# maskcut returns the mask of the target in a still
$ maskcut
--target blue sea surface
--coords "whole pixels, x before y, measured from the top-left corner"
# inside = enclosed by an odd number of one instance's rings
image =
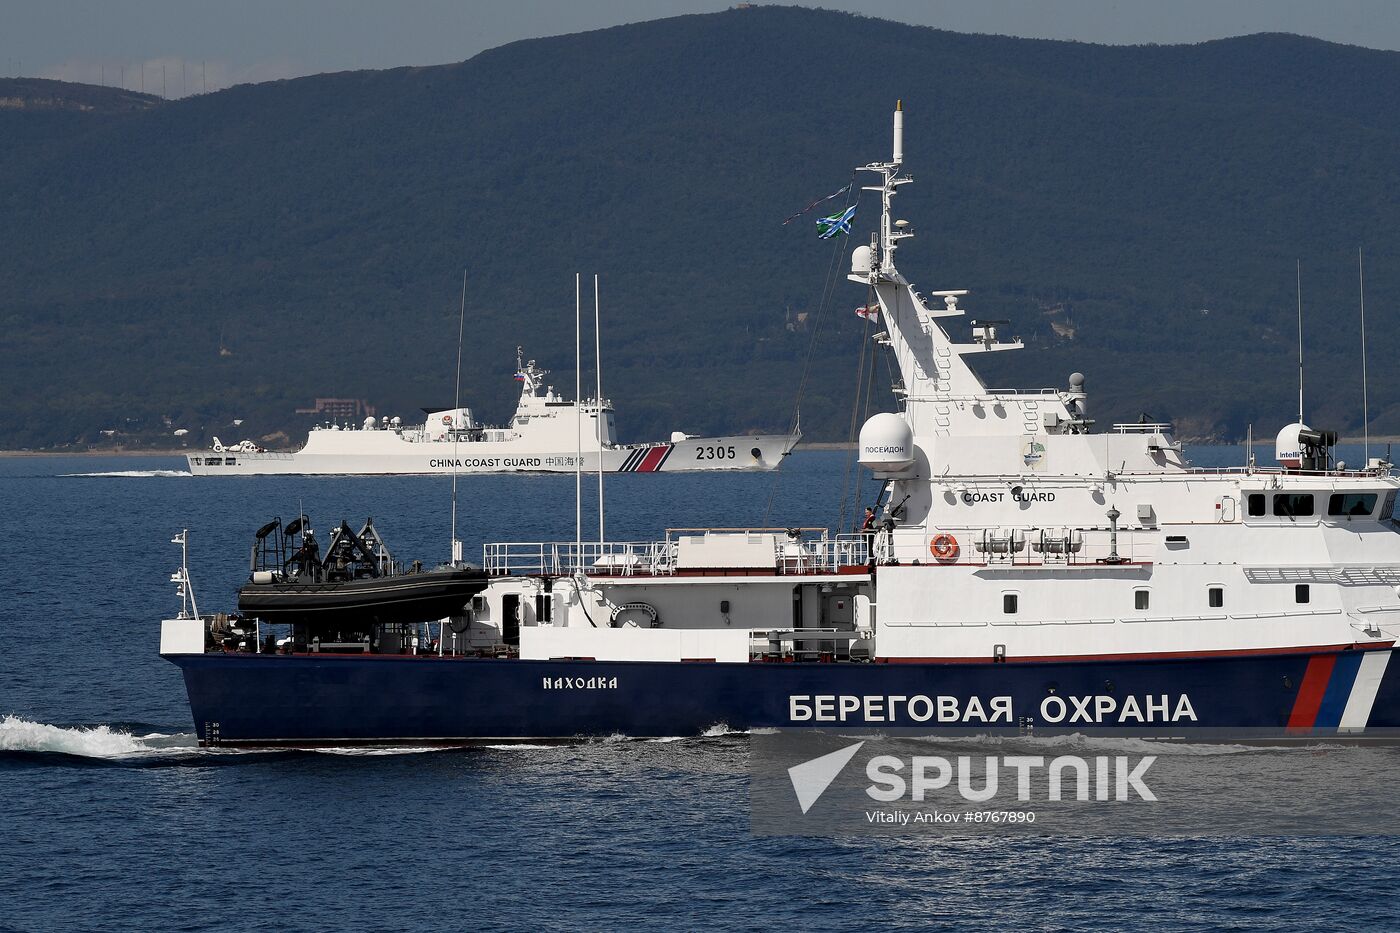
[[[1400,849],[1392,838],[1267,838],[1222,834],[1199,838],[891,837],[861,838],[755,837],[748,826],[748,736],[724,732],[662,740],[605,739],[574,744],[433,750],[226,751],[196,748],[181,678],[157,653],[159,620],[179,608],[170,576],[180,556],[170,536],[188,527],[193,580],[202,612],[231,609],[246,572],[251,532],[268,519],[308,512],[317,531],[372,516],[398,558],[433,563],[449,554],[451,482],[443,477],[191,478],[178,458],[0,458],[8,572],[0,594],[0,930],[768,929],[1397,929],[1400,911],[1384,892]],[[607,478],[607,537],[618,541],[660,538],[669,526],[834,526],[876,496],[870,480],[856,490],[847,451],[798,451],[779,474],[621,475]],[[485,541],[572,540],[576,503],[573,476],[478,476],[459,479],[459,532],[471,557]],[[1197,448],[1189,452],[1198,465],[1239,465],[1242,448]],[[596,478],[584,476],[584,536],[597,535]],[[1291,755],[1300,768],[1324,750],[1302,748]],[[1376,806],[1391,806],[1389,787],[1376,787]]]

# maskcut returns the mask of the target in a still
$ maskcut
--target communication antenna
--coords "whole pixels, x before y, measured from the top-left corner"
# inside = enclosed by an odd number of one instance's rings
[[[601,377],[601,347],[599,291],[599,276],[595,273],[594,279],[595,319],[595,328],[596,420],[598,464],[598,496],[600,557],[605,540],[604,527],[604,485],[603,462],[603,421]]]
[[[1363,464],[1369,464],[1369,427],[1368,404],[1367,361],[1366,336],[1366,324],[1364,298],[1364,273],[1362,248],[1358,246],[1358,273],[1360,289],[1361,354],[1363,399],[1363,443],[1364,447]]]
[[[1304,378],[1303,347],[1303,323],[1301,297],[1301,281],[1300,260],[1295,260],[1295,278],[1297,297],[1298,345],[1298,371],[1299,393],[1299,408],[1298,421],[1301,425],[1304,421],[1304,409],[1303,396]]]
[[[582,435],[581,362],[581,273],[576,273],[576,389],[575,393],[576,431],[576,524],[576,557],[581,549],[581,512]]]
[[[460,391],[461,363],[464,327],[467,272],[464,268],[459,315],[459,336],[457,349],[456,380],[452,429],[453,439],[451,510],[451,559],[454,566],[462,561],[462,543],[456,536],[458,457],[458,443],[460,432],[457,421],[460,416]]]

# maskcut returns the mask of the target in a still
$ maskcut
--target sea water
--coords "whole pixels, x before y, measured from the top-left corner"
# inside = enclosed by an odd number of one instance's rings
[[[157,655],[159,621],[179,608],[170,574],[180,559],[172,534],[189,528],[191,571],[201,612],[233,609],[254,530],[268,519],[307,513],[323,538],[343,518],[356,528],[370,515],[397,557],[432,564],[449,554],[452,483],[444,477],[189,477],[178,458],[0,458],[5,578],[0,588],[0,930],[575,929],[1137,929],[1397,928],[1400,914],[1383,889],[1400,849],[1391,838],[1267,838],[1222,834],[1172,839],[973,837],[912,833],[906,838],[754,837],[748,828],[748,737],[717,724],[702,736],[450,749],[203,750],[196,747],[179,671]],[[848,526],[879,491],[869,480],[857,485],[848,451],[798,451],[778,474],[620,475],[606,478],[606,534],[611,541],[661,538],[669,527]],[[572,540],[577,532],[573,476],[472,476],[458,480],[457,527],[469,558],[487,541]],[[1328,748],[1259,753],[1258,768],[1301,767]],[[583,477],[582,535],[597,537],[596,477]],[[1241,448],[1192,448],[1197,465],[1239,465]],[[1365,772],[1400,764],[1390,749],[1363,749]],[[1390,806],[1390,789],[1377,786],[1376,806]]]

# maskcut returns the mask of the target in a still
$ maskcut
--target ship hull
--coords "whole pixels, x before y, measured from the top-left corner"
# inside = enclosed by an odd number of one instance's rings
[[[183,670],[197,733],[206,744],[245,745],[450,744],[489,740],[565,739],[614,734],[643,737],[699,735],[720,725],[735,730],[775,727],[908,727],[976,732],[1032,727],[1036,733],[1107,730],[1173,738],[1229,730],[1358,736],[1400,726],[1400,663],[1391,663],[1392,649],[1328,650],[1186,658],[1011,663],[674,663],[365,656],[220,654],[166,656]]]
[[[390,432],[346,431],[338,441],[366,434],[376,447],[363,453],[341,443],[341,449],[321,451],[313,444],[298,452],[208,451],[187,456],[190,471],[196,475],[461,475],[515,473],[574,473],[580,466],[577,451],[541,450],[496,442],[402,441]],[[800,438],[795,435],[743,435],[687,439],[676,442],[605,447],[601,452],[602,472],[615,473],[631,472],[764,471],[775,469]],[[585,473],[598,470],[600,458],[599,451],[584,449],[581,466]]]

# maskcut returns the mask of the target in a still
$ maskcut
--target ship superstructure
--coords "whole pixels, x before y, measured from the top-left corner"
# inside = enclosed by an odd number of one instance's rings
[[[673,530],[656,542],[491,543],[482,554],[490,585],[426,641],[444,661],[286,658],[162,651],[184,670],[197,725],[215,722],[224,741],[454,740],[610,733],[684,736],[721,722],[733,727],[853,725],[1082,730],[1108,726],[1173,737],[1212,728],[1353,734],[1400,726],[1400,665],[1391,663],[1400,622],[1400,536],[1392,519],[1398,482],[1383,459],[1351,467],[1333,460],[1334,435],[1297,422],[1279,433],[1276,465],[1195,469],[1165,423],[1094,425],[1083,376],[1074,373],[1063,388],[1017,391],[989,390],[969,363],[981,354],[1017,349],[1004,322],[966,318],[964,289],[919,293],[895,266],[898,247],[914,230],[893,214],[893,198],[904,183],[902,110],[895,110],[893,158],[864,166],[882,203],[880,230],[852,253],[849,280],[875,294],[886,330],[876,337],[897,364],[897,410],[874,415],[861,430],[859,460],[884,484],[877,523],[855,534],[816,529]],[[424,716],[396,716],[330,687],[290,722],[270,698],[300,690],[333,671],[370,695],[407,693]]]
[[[197,475],[314,474],[422,474],[595,471],[612,472],[661,472],[717,470],[770,470],[776,468],[801,438],[799,431],[786,435],[742,435],[695,437],[676,431],[666,442],[618,444],[613,404],[605,398],[566,400],[545,380],[549,373],[517,348],[515,379],[522,387],[514,415],[504,427],[480,424],[470,408],[424,409],[425,422],[407,426],[399,416],[381,420],[369,416],[359,425],[324,424],[313,428],[304,447],[294,452],[266,451],[247,441],[226,448],[216,437],[212,450],[187,456],[190,470]]]

